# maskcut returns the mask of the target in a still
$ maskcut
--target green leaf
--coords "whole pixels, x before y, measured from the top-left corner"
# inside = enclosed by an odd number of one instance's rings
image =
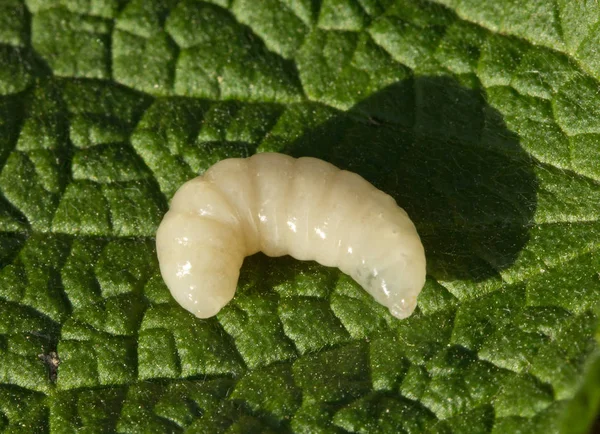
[[[597,2],[485,0],[206,0],[5,0],[0,2],[0,431],[15,432],[347,432],[587,433],[600,407],[599,316],[600,310],[600,183],[599,8]],[[314,263],[256,255],[245,260],[235,299],[214,318],[199,321],[176,304],[160,276],[154,244],[154,233],[177,187],[221,159],[268,151],[318,157],[358,173],[394,197],[415,221],[427,252],[428,276],[415,314],[403,322],[392,317],[347,276]]]

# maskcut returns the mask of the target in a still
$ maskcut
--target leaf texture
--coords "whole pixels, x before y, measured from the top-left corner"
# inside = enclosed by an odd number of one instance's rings
[[[600,95],[598,42],[600,10],[596,2],[485,0],[211,0],[5,0],[0,3],[0,431],[15,432],[350,432],[528,433],[587,432],[599,403],[598,318],[600,302],[600,219]],[[428,278],[415,315],[404,321],[394,319],[347,276],[314,263],[255,255],[245,261],[236,297],[215,319],[196,320],[173,301],[159,274],[153,235],[177,187],[221,159],[267,151],[316,156],[358,173],[397,199],[415,221],[428,253]],[[53,352],[60,361],[53,373]]]

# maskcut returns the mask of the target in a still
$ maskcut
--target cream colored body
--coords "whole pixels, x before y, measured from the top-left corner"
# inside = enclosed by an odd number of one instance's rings
[[[186,309],[202,319],[213,316],[233,298],[244,257],[261,251],[269,256],[289,255],[300,260],[314,260],[325,266],[337,267],[356,281],[396,317],[405,318],[415,310],[417,297],[425,282],[425,259],[424,250],[414,225],[404,210],[397,205],[393,198],[377,189],[357,174],[342,170],[326,162],[313,158],[293,158],[282,154],[263,153],[244,159],[226,159],[214,165],[201,176],[187,182],[177,191],[157,233],[157,251],[162,275],[174,298]]]

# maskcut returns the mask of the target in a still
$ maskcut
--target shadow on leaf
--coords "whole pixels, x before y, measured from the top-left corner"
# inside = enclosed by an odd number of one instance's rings
[[[446,280],[461,279],[480,281],[496,274],[513,263],[528,240],[528,231],[536,206],[537,183],[531,158],[519,145],[518,137],[506,128],[500,113],[487,104],[481,92],[465,88],[452,78],[420,77],[391,85],[322,125],[305,134],[282,151],[296,157],[312,156],[324,159],[344,169],[357,172],[377,187],[393,196],[412,218],[424,243],[428,260],[428,272],[438,279]]]

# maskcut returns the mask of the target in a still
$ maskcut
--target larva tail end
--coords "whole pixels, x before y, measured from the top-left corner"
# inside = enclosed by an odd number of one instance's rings
[[[208,218],[190,213],[169,211],[163,219],[157,232],[156,245],[161,274],[172,295],[179,304],[198,318],[208,318],[217,314],[234,296],[240,269],[244,255],[238,240],[238,232],[230,226]]]
[[[235,293],[238,273],[232,272],[233,276],[226,275],[226,273],[218,272],[204,272],[199,275],[173,283],[169,287],[173,296],[181,306],[197,317],[203,319],[212,317],[218,314],[221,309],[230,302]]]

